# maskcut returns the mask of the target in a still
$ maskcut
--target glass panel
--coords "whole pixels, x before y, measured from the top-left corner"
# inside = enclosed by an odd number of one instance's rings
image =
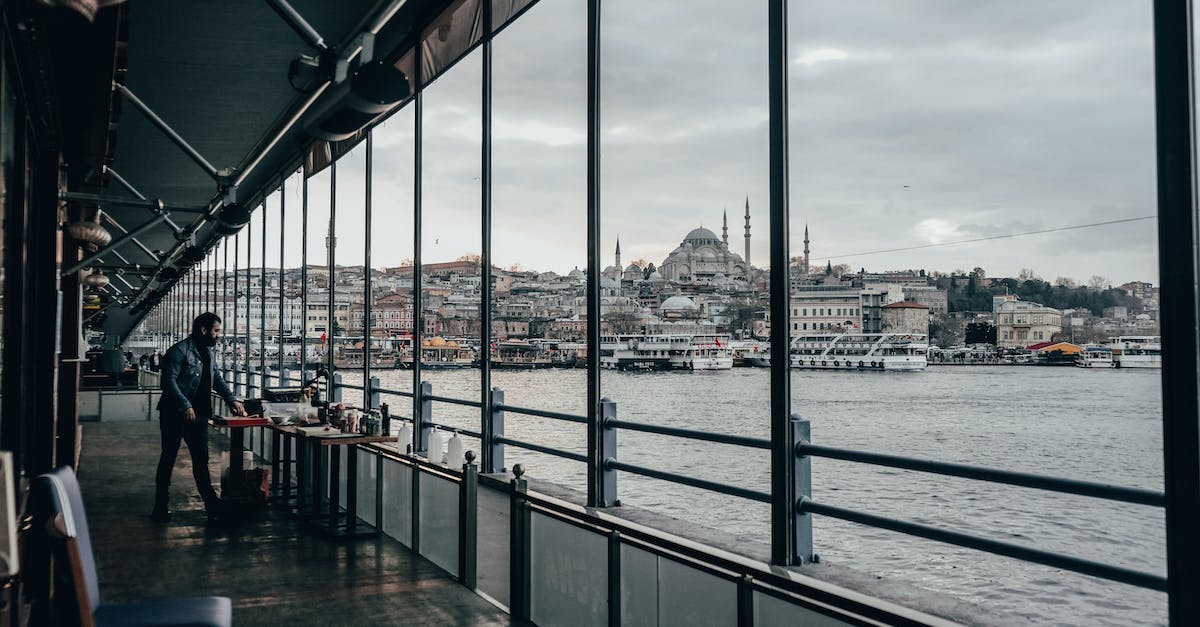
[[[457,575],[458,533],[458,484],[453,482],[438,478],[426,473],[421,473],[419,493],[420,554],[427,558],[453,575]]]
[[[357,470],[356,501],[358,517],[370,525],[376,525],[376,509],[377,463],[380,457],[377,453],[373,453],[356,447],[348,447],[347,451],[351,454],[358,454]]]
[[[264,268],[262,280],[264,297],[262,304],[264,310],[262,314],[264,342],[263,359],[263,368],[266,373],[268,387],[277,386],[278,368],[280,353],[280,294],[279,271],[281,240],[280,221],[282,192],[277,190],[266,198],[264,210],[264,233],[265,253],[262,261]]]
[[[590,625],[599,626],[608,624],[607,538],[544,515],[532,514],[530,526],[530,617],[535,624],[550,625]]]
[[[408,466],[385,458],[383,473],[383,495],[384,502],[382,531],[407,546],[411,546],[411,470]]]
[[[766,4],[707,1],[688,3],[688,10],[646,10],[641,2],[617,0],[604,6],[603,170],[601,352],[603,394],[615,401],[621,419],[718,433],[762,437],[769,433],[769,372],[757,356],[767,351],[767,259],[770,232],[767,217],[768,164]],[[769,490],[769,452],[719,444],[702,445],[680,438],[633,432],[620,433],[620,458],[630,463],[762,491]],[[623,473],[619,478],[621,502],[654,505],[658,511],[728,531],[767,523],[768,506]],[[698,450],[706,461],[697,465]]]
[[[247,230],[249,247],[247,282],[247,330],[248,334],[247,345],[247,370],[251,375],[250,382],[253,387],[250,392],[251,397],[261,397],[259,377],[263,353],[262,336],[263,322],[262,313],[263,245],[265,206],[259,206],[253,213]]]
[[[303,305],[302,280],[301,276],[303,260],[303,181],[301,173],[294,173],[284,183],[284,222],[282,243],[283,253],[283,275],[281,280],[284,308],[283,327],[283,366],[296,381],[285,383],[284,387],[293,387],[300,384],[302,377],[299,371],[305,316]]]
[[[659,624],[671,624],[695,626],[720,626],[737,624],[737,586],[732,582],[665,558],[659,558],[658,563]]]
[[[420,347],[424,381],[430,381],[435,395],[478,400],[480,396],[479,373],[474,366],[478,350],[481,225],[480,211],[481,143],[481,111],[480,106],[481,54],[476,50],[425,90],[423,105],[423,186],[422,225],[423,301],[426,335]],[[479,409],[434,402],[432,419],[441,425],[478,430]]]
[[[586,224],[586,1],[559,0],[537,4],[498,35],[494,43],[492,265],[491,340],[492,385],[504,390],[506,404],[586,415],[586,313],[585,308]],[[584,454],[587,438],[583,425],[511,413],[505,429],[510,437]],[[583,464],[508,446],[505,464],[521,463],[536,476],[555,477],[555,481],[582,490],[587,489]],[[534,59],[556,59],[549,70]]]
[[[1162,490],[1161,370],[1113,369],[1125,350],[1159,352],[1156,248],[1152,22],[1150,4],[1124,1],[988,2],[965,5],[950,1],[854,4],[808,0],[790,3],[791,240],[794,294],[790,327],[803,340],[792,348],[807,363],[792,372],[793,411],[812,419],[814,443]],[[1099,500],[818,459],[812,463],[815,500],[1149,572],[1165,573],[1163,511],[1155,508],[1121,507]],[[1059,623],[1162,623],[1168,621],[1163,594],[816,516],[813,535],[822,561],[839,562],[881,577],[915,581],[997,610]],[[849,339],[854,336],[880,343],[869,357]],[[870,372],[872,363],[914,372]],[[1132,343],[1114,340],[1120,336],[1154,338]]]
[[[330,225],[331,189],[332,171],[327,168],[307,180],[307,278],[305,343],[306,347],[306,361],[313,370],[317,365],[328,366],[327,340],[331,332],[329,308],[329,258],[327,249]]]
[[[334,372],[342,374],[343,383],[360,388],[344,388],[342,394],[343,403],[359,407],[365,406],[362,388],[367,354],[364,329],[365,259],[366,164],[367,146],[365,140],[336,162],[336,186],[334,232],[335,275],[334,279],[335,299],[332,342]]]
[[[372,351],[379,351],[379,365],[372,368],[372,375],[378,377],[384,389],[412,392],[413,328],[414,321],[413,296],[413,268],[414,106],[407,106],[372,131],[372,212],[371,223],[372,241],[371,262],[372,272],[371,341]],[[412,399],[384,393],[380,401],[388,404],[390,415],[412,417]]]

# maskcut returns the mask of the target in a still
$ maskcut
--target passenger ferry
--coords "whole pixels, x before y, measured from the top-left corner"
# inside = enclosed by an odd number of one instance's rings
[[[455,369],[472,367],[475,363],[474,351],[469,347],[456,340],[436,336],[426,340],[421,340],[421,367],[431,369]]]
[[[1161,354],[1161,336],[1120,336],[1110,339],[1109,346],[1112,350],[1115,368],[1125,368],[1162,369]]]
[[[927,336],[920,334],[860,333],[842,333],[844,334],[802,335],[793,337],[790,351],[792,368],[817,369],[913,371],[926,369],[928,346]]]
[[[734,367],[769,367],[769,343],[751,339],[752,340],[732,340],[731,347]]]
[[[493,343],[491,350],[491,366],[496,369],[525,369],[548,368],[554,365],[552,361],[551,353],[542,347],[520,339],[510,339]]]
[[[704,370],[727,370],[733,368],[733,357],[728,335],[714,334],[693,335],[687,334],[624,334],[601,337],[600,367],[609,369],[626,370],[656,370],[679,369]]]
[[[1076,355],[1075,360],[1075,365],[1079,367],[1090,368],[1112,368],[1115,364],[1113,356],[1113,350],[1107,346],[1085,345],[1082,352]]]

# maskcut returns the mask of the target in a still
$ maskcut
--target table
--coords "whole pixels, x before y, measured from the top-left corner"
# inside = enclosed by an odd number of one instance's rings
[[[267,426],[283,435],[298,438],[296,461],[298,478],[295,511],[300,518],[330,537],[341,539],[355,539],[376,536],[380,533],[377,527],[359,521],[357,513],[357,445],[397,441],[397,436],[380,436],[357,434],[342,434],[335,431],[325,432],[323,426],[305,427],[287,426],[271,424]],[[340,458],[343,447],[348,447],[346,501],[344,509],[340,503]],[[327,452],[329,461],[329,499],[322,504],[320,487],[324,482],[323,460]],[[306,503],[305,484],[306,472],[312,488],[311,503]],[[284,490],[290,490],[290,475],[284,480]]]
[[[240,482],[244,469],[244,464],[243,460],[245,443],[244,429],[250,427],[271,425],[271,421],[261,416],[214,416],[211,424],[220,427],[230,428],[230,477],[237,477]]]

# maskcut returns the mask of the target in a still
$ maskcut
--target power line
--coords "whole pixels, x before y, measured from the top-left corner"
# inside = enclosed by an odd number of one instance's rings
[[[844,254],[826,257],[828,260],[896,252],[908,251],[995,240],[1066,231],[1139,221],[1156,219],[1157,215],[1144,216],[1127,218],[1084,224],[1074,225],[1031,231],[1006,234],[946,242],[933,243],[913,246],[869,251],[851,254]]]

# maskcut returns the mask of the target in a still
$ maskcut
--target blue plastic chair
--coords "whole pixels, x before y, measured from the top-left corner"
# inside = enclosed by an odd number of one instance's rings
[[[86,516],[77,479],[71,467],[64,466],[37,477],[31,489],[42,493],[49,508],[49,533],[55,538],[65,542],[81,625],[85,627],[125,626],[132,627],[186,626],[191,627],[229,627],[232,623],[232,601],[226,597],[198,597],[162,599],[116,605],[101,605],[97,574]]]

